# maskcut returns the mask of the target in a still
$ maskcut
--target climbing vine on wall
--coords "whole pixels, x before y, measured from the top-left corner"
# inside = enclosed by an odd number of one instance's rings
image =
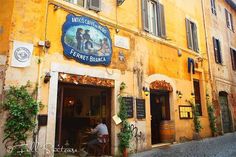
[[[9,90],[6,91],[5,99],[3,103],[3,107],[8,113],[6,121],[4,127],[4,137],[3,141],[5,144],[6,148],[10,146],[13,148],[8,156],[20,156],[25,157],[30,156],[30,155],[29,151],[26,151],[27,148],[23,147],[19,147],[19,145],[25,144],[28,136],[28,133],[33,130],[36,125],[36,116],[38,112],[39,106],[41,106],[41,103],[36,101],[32,94],[27,91],[30,87],[29,81],[26,85],[18,87],[14,86],[11,86]],[[35,93],[35,90],[32,92]]]
[[[216,121],[215,110],[213,106],[209,101],[208,99],[207,101],[207,106],[208,112],[208,116],[210,124],[211,132],[212,132],[212,136],[216,136],[215,135],[217,132],[218,131],[216,125]]]
[[[191,106],[192,106],[193,118],[194,128],[194,130],[198,135],[201,131],[202,127],[200,119],[200,115],[196,104],[195,105],[192,101],[188,101]]]

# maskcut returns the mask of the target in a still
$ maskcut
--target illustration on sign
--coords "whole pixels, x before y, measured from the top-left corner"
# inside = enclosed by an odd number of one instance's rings
[[[96,20],[83,16],[76,16],[70,13],[67,17],[66,21],[63,26],[62,31],[63,31],[62,38],[62,44],[64,49],[64,53],[67,57],[75,59],[75,60],[85,64],[94,65],[102,64],[105,65],[109,65],[111,61],[112,51],[112,44],[111,40],[110,33],[107,27],[100,25]]]
[[[11,66],[16,67],[25,67],[30,66],[31,59],[33,50],[33,44],[29,43],[22,42],[18,41],[14,41],[13,44],[13,53],[12,57]]]

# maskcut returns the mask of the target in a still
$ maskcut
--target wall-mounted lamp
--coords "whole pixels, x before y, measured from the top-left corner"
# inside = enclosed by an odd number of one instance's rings
[[[143,87],[143,89],[145,96],[148,96],[150,92],[148,88],[147,87]]]
[[[177,53],[180,58],[182,56],[182,52],[181,49],[179,49],[178,48]]]
[[[57,11],[60,7],[61,6],[54,5],[54,11]]]
[[[120,29],[116,28],[115,30],[116,34],[120,32]]]
[[[117,6],[119,6],[123,4],[125,0],[117,0]]]
[[[51,77],[50,72],[46,72],[44,79],[44,83],[48,83]]]
[[[179,99],[180,98],[181,99],[183,95],[182,92],[177,90],[176,93]]]
[[[191,96],[192,97],[190,98],[195,99],[195,95],[192,91]]]

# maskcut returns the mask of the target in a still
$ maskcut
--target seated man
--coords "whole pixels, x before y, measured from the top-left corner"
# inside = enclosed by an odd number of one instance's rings
[[[96,145],[105,142],[103,141],[102,141],[101,137],[104,135],[108,135],[108,131],[107,127],[105,123],[105,119],[99,119],[98,122],[97,126],[93,129],[91,129],[91,133],[94,134],[96,133],[97,134],[97,138],[94,139],[88,142],[88,149],[92,149],[94,150]]]

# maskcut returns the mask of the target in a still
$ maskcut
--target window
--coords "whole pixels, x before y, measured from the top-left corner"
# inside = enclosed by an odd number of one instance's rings
[[[81,6],[85,8],[86,8],[96,11],[100,11],[101,9],[101,0],[63,0],[65,1],[76,5]]]
[[[195,23],[187,19],[186,20],[186,26],[187,36],[187,40],[188,48],[193,50],[194,51],[198,52],[199,51],[198,40],[197,31],[197,27]]]
[[[199,80],[194,79],[193,83],[194,81],[194,89],[195,99],[195,103],[197,110],[199,114],[199,116],[202,116],[202,113],[201,100],[200,85]]]
[[[165,19],[164,14],[164,6],[158,2],[153,0],[142,0],[142,9],[143,15],[142,13],[143,21],[143,26],[144,30],[156,36],[158,36],[164,38],[166,37]]]
[[[84,0],[63,0],[70,3],[75,4],[79,6],[86,7],[86,4],[84,4],[88,1]]]
[[[231,48],[230,49],[231,56],[232,68],[235,72],[236,70],[236,50]]]
[[[213,38],[213,42],[214,52],[215,58],[215,62],[219,64],[223,64],[223,62],[221,50],[221,45],[219,39],[216,39],[214,36]]]
[[[226,22],[227,26],[230,30],[234,31],[233,24],[232,14],[230,13],[225,9]]]
[[[214,15],[217,15],[216,10],[215,0],[211,0],[211,10]]]

